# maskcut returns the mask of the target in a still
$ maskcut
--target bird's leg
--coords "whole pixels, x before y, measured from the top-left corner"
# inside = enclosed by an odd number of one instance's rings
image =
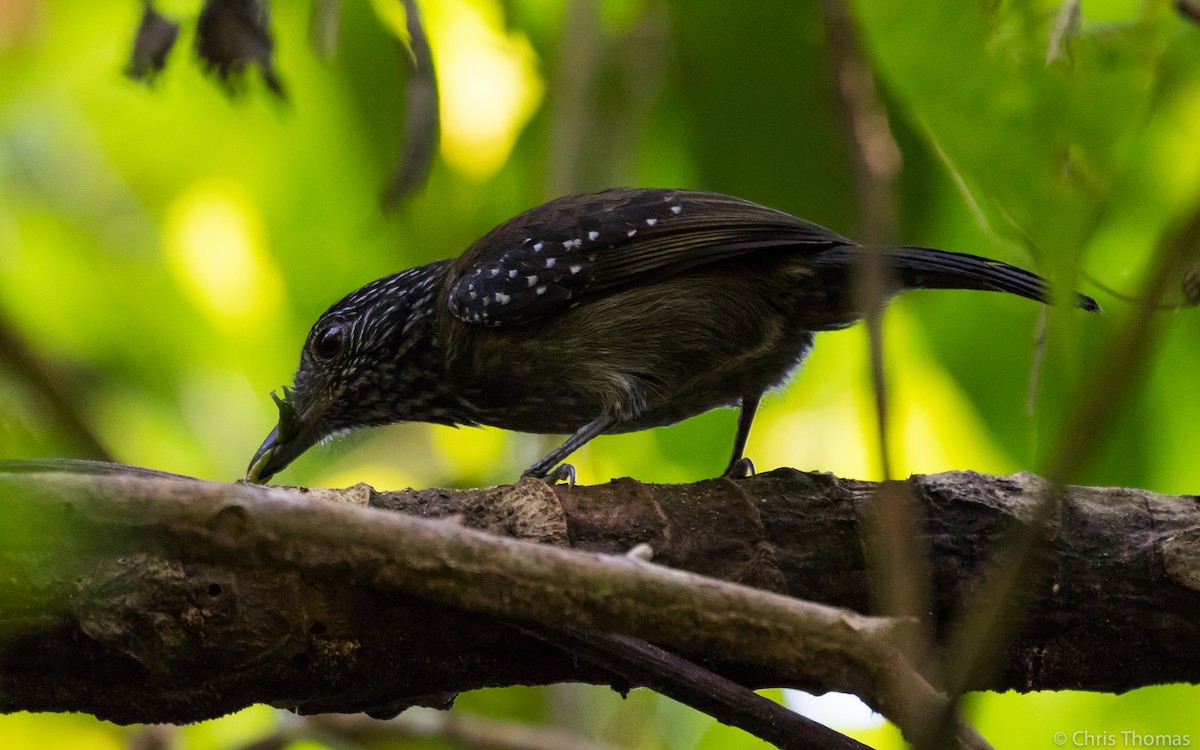
[[[733,479],[740,479],[754,475],[754,463],[743,455],[750,431],[760,401],[761,393],[751,396],[742,396],[740,409],[732,454],[729,462],[722,476]]]
[[[573,483],[574,470],[568,464],[558,465],[562,460],[592,439],[605,432],[616,424],[616,419],[610,416],[602,416],[583,426],[558,447],[545,456],[524,472],[523,476],[530,476],[545,479],[552,471],[556,479],[561,479],[564,473],[571,478]],[[563,470],[563,466],[569,467]]]

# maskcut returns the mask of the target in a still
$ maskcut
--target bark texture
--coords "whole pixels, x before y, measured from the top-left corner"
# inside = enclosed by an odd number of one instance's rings
[[[905,696],[933,693],[919,678],[888,679],[904,669],[893,646],[904,623],[852,614],[871,607],[863,535],[877,485],[784,469],[747,480],[659,486],[624,479],[593,487],[551,488],[535,481],[486,490],[377,493],[364,486],[334,492],[230,485],[101,465],[0,466],[0,710],[77,710],[122,722],[190,721],[261,702],[309,713],[359,711],[388,716],[412,704],[443,705],[458,691],[487,686],[575,681],[610,682],[612,677],[516,631],[505,619],[612,631],[645,638],[746,684],[853,690],[885,710]],[[996,672],[974,689],[1078,689],[1121,691],[1159,682],[1200,682],[1200,507],[1195,496],[1165,496],[1137,490],[1069,487],[1052,528],[1034,604]],[[1020,526],[1043,487],[1037,477],[950,473],[907,480],[922,508],[933,573],[934,624],[943,628],[979,583],[978,575],[1000,539]],[[622,556],[641,542],[654,549],[652,565]]]

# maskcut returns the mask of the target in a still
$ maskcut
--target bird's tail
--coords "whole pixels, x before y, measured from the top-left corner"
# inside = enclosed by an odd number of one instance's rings
[[[903,289],[957,289],[1007,292],[1041,302],[1049,302],[1048,282],[1042,277],[1019,267],[984,257],[915,246],[896,246],[882,248]],[[834,247],[820,254],[813,265],[846,268],[850,263],[860,262],[864,248],[857,246]],[[1075,304],[1080,308],[1091,311],[1101,311],[1099,304],[1089,296],[1075,292]]]

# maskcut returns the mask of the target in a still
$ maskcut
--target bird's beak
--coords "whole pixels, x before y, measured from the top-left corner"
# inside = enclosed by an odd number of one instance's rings
[[[253,456],[247,471],[246,480],[253,483],[264,483],[287,466],[322,438],[315,428],[319,415],[311,407],[298,415],[293,405],[291,392],[286,388],[282,399],[271,393],[280,411],[279,423],[270,433]]]
[[[278,440],[278,426],[273,429],[253,456],[247,472],[247,481],[260,484],[265,483],[273,476],[281,471],[316,442],[316,439],[301,439],[301,435],[294,435],[291,440],[283,441]]]

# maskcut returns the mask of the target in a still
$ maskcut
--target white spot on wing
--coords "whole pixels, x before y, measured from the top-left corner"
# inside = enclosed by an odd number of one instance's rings
[[[498,303],[502,305],[508,304],[511,299],[511,296],[500,292],[496,292],[495,297]]]
[[[543,249],[544,243],[539,241],[533,245],[533,249],[535,252],[539,252]]]
[[[594,241],[598,239],[599,235],[599,231],[589,231],[587,236],[590,241]]]
[[[570,273],[575,274],[579,273],[582,269],[582,265],[575,264],[570,266],[569,267]]]
[[[538,277],[535,275],[529,275],[525,277],[527,282],[527,286],[532,287],[538,283]]]
[[[545,262],[545,268],[551,268],[555,266],[557,259],[552,257],[548,257]]]
[[[672,213],[678,215],[682,210],[682,205],[671,205],[670,209]]]
[[[655,218],[650,218],[646,219],[646,221],[647,226],[652,226],[656,225],[658,220]]]
[[[568,250],[577,248],[582,245],[582,240],[578,239],[573,239],[562,242],[563,247]]]
[[[635,236],[638,230],[635,228],[636,229],[630,229],[627,233],[627,237],[631,237]]]
[[[519,271],[516,269],[511,269],[508,273],[509,278],[514,278],[518,275]]]
[[[539,286],[535,289],[536,294],[540,296],[546,292],[547,286],[543,285]]]

